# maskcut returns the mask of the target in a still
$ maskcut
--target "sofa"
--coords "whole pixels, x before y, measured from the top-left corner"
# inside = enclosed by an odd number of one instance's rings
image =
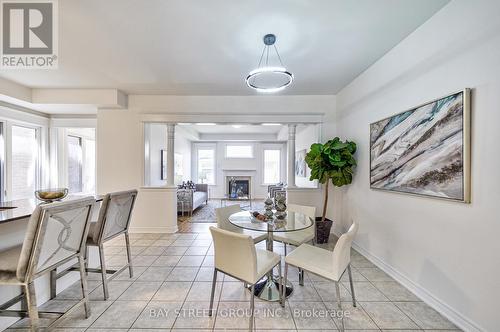
[[[204,203],[207,204],[208,202],[208,184],[196,184],[194,189],[178,189],[177,194],[177,205],[178,211],[182,213],[187,212],[191,215],[193,211]]]

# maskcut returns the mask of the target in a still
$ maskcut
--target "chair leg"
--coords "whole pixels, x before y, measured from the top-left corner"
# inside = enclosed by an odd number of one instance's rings
[[[89,318],[91,314],[91,310],[90,305],[88,294],[87,279],[85,264],[85,260],[83,256],[79,256],[78,258],[80,271],[81,285],[83,297],[85,313],[85,318]]]
[[[213,305],[215,293],[216,283],[217,277],[217,273],[218,273],[216,269],[214,269],[212,286],[211,295],[209,312],[208,315],[211,316],[212,316]]]
[[[299,269],[299,284],[300,286],[304,286],[304,270],[300,268]]]
[[[251,288],[251,300],[250,307],[251,315],[249,325],[249,331],[253,331],[254,319],[254,312],[255,288],[255,284],[253,284]]]
[[[340,314],[341,316],[341,326],[340,331],[343,332],[344,332],[344,322],[342,308],[341,302],[340,287],[338,282],[335,282],[336,291],[337,299],[337,310],[338,308],[337,314]]]
[[[284,244],[284,256],[288,255],[287,254],[287,244],[286,243],[282,243]]]
[[[283,288],[287,288],[285,286],[286,281],[282,278],[282,273],[281,262],[277,264],[278,268],[279,282],[278,288],[279,290],[280,302],[281,306],[284,307],[284,303]]]
[[[85,261],[85,268],[86,274],[88,277],[88,269],[87,271],[89,264],[89,247],[87,244],[85,247],[85,253],[84,257]]]
[[[102,244],[100,244],[99,247],[99,252],[101,269],[101,273],[103,285],[103,288],[104,300],[107,300],[109,297],[107,280],[106,269],[105,258],[104,253],[104,249]]]
[[[288,265],[289,264],[285,263],[283,279],[282,281],[284,285],[286,285],[287,279],[288,269]],[[283,308],[285,306],[286,294],[286,287],[283,287],[282,294],[282,304]]]
[[[347,265],[349,279],[351,292],[352,297],[353,307],[355,307],[357,306],[356,303],[355,293],[353,283],[352,273],[350,264]]]
[[[24,286],[25,290],[26,302],[27,300],[28,313],[31,323],[31,331],[38,331],[39,327],[39,316],[37,307],[35,290],[34,286],[34,282],[32,282]]]
[[[128,232],[125,232],[125,240],[126,244],[127,256],[129,270],[129,274],[130,278],[133,278],[133,271],[131,255],[130,241]]]
[[[56,297],[57,291],[57,269],[54,269],[50,271],[50,299],[54,299]]]

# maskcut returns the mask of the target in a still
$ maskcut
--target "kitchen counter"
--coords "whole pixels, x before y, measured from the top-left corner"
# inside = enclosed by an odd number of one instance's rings
[[[0,224],[14,221],[22,219],[29,218],[35,209],[37,205],[42,204],[47,204],[38,200],[33,198],[34,199],[26,199],[16,200],[12,201],[0,202]],[[71,195],[62,200],[64,201],[86,197],[90,196],[92,195]],[[94,197],[98,203],[103,200],[103,196],[99,195]]]

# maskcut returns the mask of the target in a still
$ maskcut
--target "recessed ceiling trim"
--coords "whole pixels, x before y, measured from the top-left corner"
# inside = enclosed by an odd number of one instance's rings
[[[306,124],[323,123],[323,114],[270,114],[256,114],[252,115],[242,114],[156,114],[141,114],[141,122],[164,122],[187,123],[198,123],[202,122],[206,123],[227,124],[256,123],[270,123],[293,124]]]

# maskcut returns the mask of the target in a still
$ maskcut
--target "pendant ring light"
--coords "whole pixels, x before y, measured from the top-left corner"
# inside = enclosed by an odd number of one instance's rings
[[[267,34],[263,37],[264,47],[257,69],[251,71],[245,79],[247,86],[259,92],[271,93],[283,90],[293,82],[294,76],[284,66],[275,44],[276,40],[276,36],[273,34]],[[264,76],[270,76],[270,75],[274,76],[282,81],[279,84],[271,86],[260,84],[259,85],[258,78]],[[279,61],[280,66],[269,66],[269,55],[271,46],[273,48]]]

